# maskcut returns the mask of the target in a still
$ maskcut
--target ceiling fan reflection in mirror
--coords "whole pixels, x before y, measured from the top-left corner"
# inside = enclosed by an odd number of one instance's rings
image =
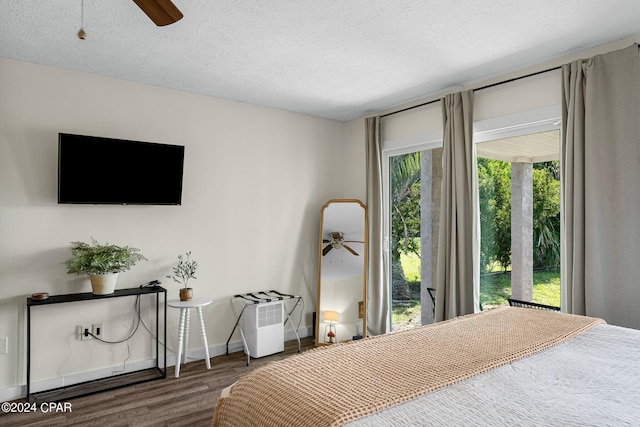
[[[148,17],[158,26],[164,26],[172,24],[180,20],[183,16],[182,12],[173,4],[171,0],[133,0]],[[77,35],[79,39],[84,40],[86,37],[86,33],[84,29],[84,0],[81,0],[81,27]]]
[[[364,243],[363,241],[351,240],[344,240],[344,233],[342,232],[336,231],[329,234],[329,239],[323,239],[323,243],[329,243],[322,249],[323,256],[327,255],[332,249],[339,249],[343,248],[346,249],[355,256],[359,256],[359,254],[349,246],[344,243]]]

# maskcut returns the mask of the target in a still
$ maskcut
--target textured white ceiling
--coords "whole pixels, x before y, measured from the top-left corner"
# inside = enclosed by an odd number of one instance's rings
[[[312,0],[173,0],[185,15],[178,23],[165,27],[156,27],[131,0],[85,0],[85,29],[89,37],[81,42],[76,36],[80,23],[80,0],[0,0],[0,56],[139,82],[341,120],[349,120],[398,104],[430,95],[458,85],[466,85],[576,51],[640,34],[640,0],[489,0]]]

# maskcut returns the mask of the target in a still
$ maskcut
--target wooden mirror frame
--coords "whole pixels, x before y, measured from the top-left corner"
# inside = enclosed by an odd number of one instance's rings
[[[338,311],[341,315],[341,321],[336,326],[338,330],[336,342],[352,340],[359,330],[359,319],[362,319],[362,338],[366,337],[368,250],[368,214],[366,205],[357,199],[332,199],[322,206],[320,219],[318,251],[318,279],[315,330],[316,346],[329,345],[325,340],[325,335],[323,326],[323,310]],[[359,252],[362,262],[362,295],[355,301],[345,299],[330,306],[323,306],[322,292],[323,284],[323,259],[325,264],[324,269],[326,273],[327,256],[336,256],[339,250],[342,264],[345,256],[354,257],[353,252]],[[340,229],[339,220],[335,219],[328,221],[327,210],[334,204],[354,204],[354,211],[362,210],[362,230],[360,231],[353,227],[348,227],[347,222],[344,223],[346,229]],[[349,243],[350,247],[341,247],[335,250],[325,248],[332,243],[327,242],[333,232],[344,232],[345,243]],[[345,276],[345,280],[358,278],[358,274],[351,276]],[[350,333],[345,332],[345,327],[351,327]],[[356,319],[352,322],[345,322],[344,319]],[[353,219],[349,222],[353,223],[357,221]],[[353,269],[360,267],[352,265]],[[350,240],[356,242],[346,242]]]

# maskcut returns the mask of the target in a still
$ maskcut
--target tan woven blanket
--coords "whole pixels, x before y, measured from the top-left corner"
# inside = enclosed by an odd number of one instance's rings
[[[339,426],[346,422],[408,400],[543,350],[575,336],[596,324],[605,322],[599,319],[526,308],[504,307],[474,315],[466,316],[437,324],[333,346],[318,348],[265,366],[240,379],[232,389],[229,397],[219,399],[214,416],[214,427],[236,426],[267,427],[295,426],[300,427]]]

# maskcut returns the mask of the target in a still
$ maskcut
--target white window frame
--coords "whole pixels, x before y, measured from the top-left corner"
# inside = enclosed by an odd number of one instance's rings
[[[479,143],[561,129],[561,104],[550,106],[474,122],[474,143]],[[389,165],[391,157],[431,149],[443,147],[442,130],[433,131],[381,141],[382,153],[383,205],[383,223],[384,227],[383,246],[384,257],[390,258],[390,186],[390,174]],[[385,285],[389,286],[391,282],[391,267],[385,279]],[[389,324],[392,325],[391,310],[389,310]],[[391,292],[389,292],[389,308],[391,308]]]

